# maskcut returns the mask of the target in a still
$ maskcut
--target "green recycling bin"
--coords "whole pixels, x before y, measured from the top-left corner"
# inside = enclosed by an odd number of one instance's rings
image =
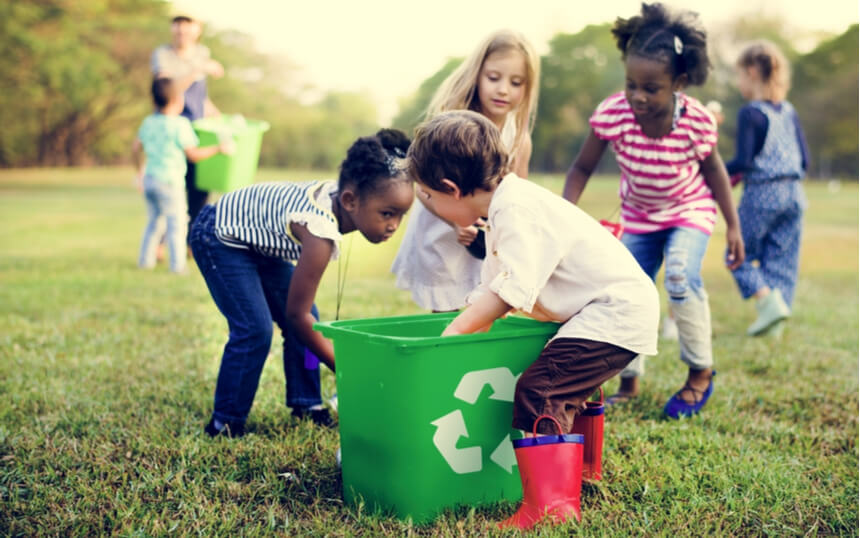
[[[445,313],[398,317],[320,322],[314,327],[334,341],[344,497],[348,504],[355,506],[362,501],[369,507],[420,523],[430,521],[444,509],[461,505],[472,506],[506,500],[517,501],[523,496],[511,439],[518,434],[511,426],[514,389],[517,378],[534,361],[559,325],[514,316],[496,321],[489,332],[449,337],[439,336],[457,313]]]
[[[226,137],[232,137],[236,148],[231,155],[220,154],[196,163],[196,185],[201,190],[225,193],[249,185],[253,182],[258,165],[263,134],[270,128],[266,121],[247,119],[239,115],[226,115],[196,119],[192,124],[202,146],[208,146],[217,144]]]

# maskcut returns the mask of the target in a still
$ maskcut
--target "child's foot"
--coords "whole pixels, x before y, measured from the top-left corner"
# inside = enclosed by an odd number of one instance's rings
[[[773,289],[770,293],[757,301],[756,306],[759,315],[752,325],[748,328],[747,333],[750,336],[759,336],[765,334],[779,322],[790,316],[790,310],[785,302],[779,289]]]
[[[293,408],[292,412],[292,416],[300,420],[308,418],[313,421],[317,425],[327,427],[332,427],[336,424],[328,409],[324,408],[315,409],[313,408]]]
[[[684,386],[669,399],[664,408],[664,413],[669,417],[675,419],[685,416],[689,417],[698,413],[705,406],[713,391],[713,377],[717,373],[709,368],[704,370],[690,370],[687,381]]]
[[[628,402],[637,396],[636,394],[618,392],[606,398],[604,402],[604,406],[608,407],[609,406],[626,403]]]
[[[604,405],[608,407],[614,405],[628,402],[639,394],[639,380],[637,376],[632,377],[622,377],[620,383],[618,391],[614,394],[610,396],[605,400]]]
[[[230,438],[238,438],[243,437],[245,433],[244,424],[240,423],[223,423],[213,417],[208,424],[204,427],[204,431],[209,437],[214,438],[220,435]]]

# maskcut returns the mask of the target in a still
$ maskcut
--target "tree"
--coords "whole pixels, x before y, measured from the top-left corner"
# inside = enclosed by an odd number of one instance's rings
[[[94,160],[109,159],[128,150],[130,123],[148,105],[139,98],[139,89],[148,79],[148,58],[154,44],[154,26],[156,21],[166,20],[165,6],[160,3],[138,0],[117,0],[97,2],[76,2],[57,0],[47,0],[37,3],[8,2],[0,4],[0,41],[6,51],[1,62],[0,114],[9,128],[0,133],[0,165],[43,164],[81,164]],[[142,35],[143,39],[128,39],[129,34]]]

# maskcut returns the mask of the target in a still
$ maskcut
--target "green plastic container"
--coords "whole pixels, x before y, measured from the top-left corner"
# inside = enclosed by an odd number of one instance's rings
[[[192,124],[202,146],[219,144],[219,137],[232,136],[236,148],[231,155],[219,154],[197,163],[196,176],[196,184],[199,189],[225,193],[249,185],[253,182],[258,164],[263,133],[269,129],[269,125],[266,121],[245,119],[240,116],[223,115],[216,117],[200,118]]]
[[[556,333],[558,325],[513,316],[496,322],[489,332],[443,338],[439,336],[456,314],[451,313],[385,318],[323,322],[314,327],[334,341],[344,497],[353,507],[363,500],[368,507],[421,523],[431,520],[443,509],[460,505],[472,506],[505,500],[516,501],[523,496],[511,440],[518,433],[511,428],[513,397],[516,379],[535,360],[550,337]]]

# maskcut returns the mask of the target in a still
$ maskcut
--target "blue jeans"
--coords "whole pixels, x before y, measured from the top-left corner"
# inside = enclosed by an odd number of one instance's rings
[[[144,176],[144,192],[148,214],[148,222],[143,234],[138,261],[138,266],[144,268],[150,268],[156,265],[156,250],[161,238],[161,232],[158,225],[159,219],[164,215],[167,225],[166,238],[169,251],[170,267],[171,272],[182,272],[186,265],[185,239],[186,231],[186,214],[185,195],[182,185],[170,185],[151,176]]]
[[[229,338],[224,348],[216,387],[213,417],[222,422],[244,423],[251,409],[263,366],[270,350],[274,321],[280,329],[283,340],[283,359],[286,378],[286,405],[295,408],[304,408],[321,404],[319,365],[308,368],[305,363],[305,347],[300,343],[286,319],[287,296],[294,265],[288,261],[225,245],[216,236],[214,231],[215,207],[210,205],[203,208],[193,225],[190,243],[195,260],[217,306],[227,320],[229,328]],[[318,317],[315,305],[311,312]]]
[[[646,273],[654,280],[665,260],[665,271],[664,286],[669,296],[671,309],[678,327],[681,360],[693,369],[700,370],[710,368],[713,364],[711,344],[711,324],[708,298],[701,275],[701,266],[710,235],[694,228],[676,227],[647,234],[623,234],[622,241]],[[644,374],[644,365],[640,355],[621,373],[621,377],[634,377]]]

